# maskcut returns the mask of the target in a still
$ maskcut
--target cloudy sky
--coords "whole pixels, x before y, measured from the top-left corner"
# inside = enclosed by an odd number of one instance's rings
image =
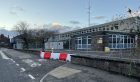
[[[17,22],[22,21],[26,21],[33,24],[47,24],[56,25],[56,24],[64,26],[75,27],[84,27],[88,25],[88,4],[88,0],[0,0],[0,28],[6,27],[4,28],[7,29],[12,29],[12,28]],[[113,16],[115,16],[126,13],[127,12],[127,8],[131,8],[132,10],[136,10],[139,8],[140,4],[140,0],[91,0],[91,24],[98,24],[103,23],[112,19]]]

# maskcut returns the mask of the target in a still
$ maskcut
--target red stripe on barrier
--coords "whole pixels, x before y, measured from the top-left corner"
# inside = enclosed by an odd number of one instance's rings
[[[67,56],[67,53],[60,53],[59,60],[66,60]]]
[[[50,59],[51,57],[51,53],[49,52],[45,52],[44,55],[44,59]]]

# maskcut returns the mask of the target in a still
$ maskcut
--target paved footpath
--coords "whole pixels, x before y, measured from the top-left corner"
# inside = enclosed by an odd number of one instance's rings
[[[133,78],[128,78],[128,77],[117,74],[110,73],[108,72],[93,68],[82,66],[78,65],[74,65],[69,63],[67,64],[66,64],[55,69],[47,74],[46,73],[46,77],[43,77],[45,78],[41,81],[39,82],[140,82],[140,80]]]

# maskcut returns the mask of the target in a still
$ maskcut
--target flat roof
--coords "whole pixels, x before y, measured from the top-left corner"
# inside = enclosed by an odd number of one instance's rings
[[[118,20],[105,23],[101,24],[88,27],[82,28],[75,30],[70,31],[61,33],[57,33],[60,34],[64,34],[74,32],[80,31],[85,29],[89,29],[101,27],[107,25],[114,23],[113,24],[123,21],[121,20],[125,21],[130,19],[137,18],[139,16],[135,17],[132,17]]]

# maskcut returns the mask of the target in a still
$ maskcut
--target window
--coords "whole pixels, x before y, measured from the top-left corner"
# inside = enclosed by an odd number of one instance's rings
[[[88,44],[91,44],[91,38],[88,39]]]
[[[128,43],[131,43],[131,39],[129,37],[128,39]]]
[[[103,28],[103,31],[105,31],[105,28]]]
[[[128,35],[127,35],[114,34],[110,35],[109,36],[109,45],[108,46],[112,49],[120,49],[133,48],[134,46],[134,38],[133,38]]]
[[[110,36],[108,40],[109,40],[109,43],[113,43],[112,40],[112,38]]]
[[[86,44],[87,42],[87,38],[86,37],[82,37],[82,44]]]
[[[78,40],[78,44],[81,44],[81,40]]]
[[[114,26],[117,31],[118,29],[118,24],[115,24]]]
[[[98,31],[96,27],[95,30],[96,31]]]
[[[77,37],[77,48],[81,48],[82,38],[81,37]]]
[[[113,26],[112,28],[111,26],[111,30],[114,30]]]
[[[62,45],[60,43],[57,45]]]
[[[101,31],[101,28],[99,26],[98,31]]]
[[[75,44],[78,44],[78,39],[76,39],[75,42]]]
[[[76,48],[79,49],[84,49],[91,48],[91,37],[89,36],[83,36],[81,37],[77,37],[76,42]]]
[[[124,36],[124,43],[127,43],[128,39],[127,41],[127,36]]]
[[[92,32],[92,29],[89,29],[89,32]]]
[[[131,43],[134,43],[134,39],[131,38]]]
[[[106,29],[109,30],[109,28]]]
[[[92,29],[93,32],[96,30]]]

